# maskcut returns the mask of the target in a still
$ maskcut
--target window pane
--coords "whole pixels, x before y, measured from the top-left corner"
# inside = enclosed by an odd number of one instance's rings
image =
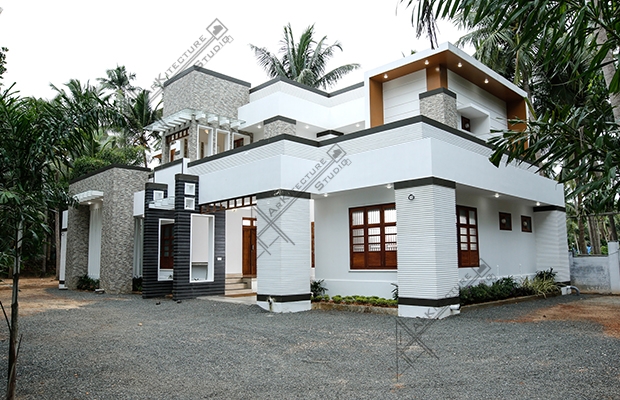
[[[369,244],[368,249],[372,252],[380,251],[381,249],[381,245],[379,244]]]
[[[386,235],[385,237],[385,241],[388,242],[396,242],[396,235]]]
[[[468,244],[466,243],[461,243],[460,247],[462,251],[463,250],[468,250]]]
[[[353,252],[364,252],[364,245],[353,245]]]
[[[460,242],[463,243],[467,243],[468,241],[468,237],[466,236],[460,236]]]
[[[392,208],[384,210],[384,222],[387,223],[395,223],[396,221],[396,210],[395,208]]]
[[[477,245],[474,243],[473,242],[470,246],[470,249],[475,251],[476,249],[477,251]]]
[[[467,224],[467,215],[466,210],[460,209],[459,212],[459,223],[462,224]]]
[[[364,244],[364,237],[354,237],[353,240],[353,244]]]
[[[470,242],[472,243],[476,243],[477,241],[477,240],[476,236],[471,236],[470,238]]]
[[[369,228],[368,231],[368,235],[380,235],[380,228]]]
[[[353,236],[364,236],[364,229],[353,229],[352,234],[353,232]]]
[[[465,228],[461,227],[460,230],[460,234],[463,235],[467,235],[467,228]]]
[[[385,248],[386,251],[396,251],[397,249],[397,244],[395,243],[386,243]]]
[[[380,243],[380,236],[369,236],[368,238],[368,242],[371,243]]]
[[[385,233],[388,234],[396,234],[397,232],[397,227],[395,226],[389,226],[385,227]]]
[[[469,212],[469,224],[472,225],[476,225],[475,211],[471,210]]]
[[[373,210],[368,210],[368,214],[367,212],[368,218],[368,224],[376,224],[380,223],[380,210],[378,209],[371,209]]]
[[[363,211],[354,211],[352,214],[352,225],[354,226],[363,225],[364,223],[363,217],[364,215]]]
[[[471,236],[475,236],[476,234],[476,228],[470,228],[469,231],[470,231],[469,233]]]

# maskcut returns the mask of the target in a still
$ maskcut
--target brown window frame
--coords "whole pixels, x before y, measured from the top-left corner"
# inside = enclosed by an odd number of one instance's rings
[[[477,215],[477,209],[472,207],[462,206],[457,205],[456,210],[457,243],[458,261],[458,268],[464,268],[479,267],[479,248],[480,244],[479,239],[479,225]],[[467,216],[466,223],[462,223],[460,218],[461,210],[465,211]],[[474,211],[474,224],[470,224],[470,212]],[[466,244],[468,248],[465,250],[461,249],[463,244]],[[462,237],[468,238],[466,243],[462,242]],[[472,244],[475,244],[475,250],[472,250]],[[474,229],[474,233],[472,236],[471,229]],[[462,230],[462,229],[466,229],[464,235]],[[471,240],[473,236],[476,240]]]
[[[396,221],[392,222],[385,222],[385,210],[396,209],[395,203],[349,208],[349,224],[350,270],[390,270],[397,269],[397,236]],[[368,223],[368,211],[380,209],[380,216],[379,223],[372,224]],[[363,224],[359,225],[353,225],[353,214],[361,211],[363,212]],[[376,238],[378,235],[378,243],[374,242],[370,244],[370,237]],[[354,243],[354,238],[358,239],[363,237],[363,243]],[[379,244],[379,250],[370,250],[371,245],[375,246]],[[378,227],[378,234],[369,234],[371,229],[375,232]],[[354,246],[357,250],[362,244],[364,251],[354,250]],[[387,250],[387,246],[393,246],[396,250]],[[363,230],[362,235],[358,234],[359,230]],[[386,228],[388,228],[389,233],[386,233]]]

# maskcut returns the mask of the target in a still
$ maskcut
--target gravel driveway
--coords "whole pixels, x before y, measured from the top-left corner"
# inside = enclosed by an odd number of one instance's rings
[[[604,333],[602,326],[593,322],[545,320],[525,323],[523,317],[563,303],[584,304],[597,298],[570,296],[468,311],[458,316],[434,322],[420,338],[439,358],[422,352],[422,347],[412,347],[407,354],[416,361],[396,381],[396,322],[393,316],[320,311],[291,314],[270,314],[253,305],[233,304],[204,300],[194,300],[177,303],[167,299],[145,300],[136,295],[116,296],[47,289],[48,294],[77,302],[92,301],[74,309],[53,309],[21,318],[22,344],[18,367],[18,398],[25,399],[263,399],[392,399],[620,399],[620,339]],[[7,354],[6,325],[0,325],[0,385],[5,386]],[[406,321],[411,328],[416,320]]]

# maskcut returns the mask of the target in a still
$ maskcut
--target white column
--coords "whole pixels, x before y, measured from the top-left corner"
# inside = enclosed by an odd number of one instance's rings
[[[398,265],[399,303],[398,307],[399,317],[443,318],[458,312],[458,265],[455,200],[455,183],[436,178],[426,178],[413,181],[395,183],[395,196],[397,215]]]
[[[556,280],[560,282],[565,282],[570,281],[570,273],[566,226],[566,215],[564,210],[558,207],[552,206],[534,207],[533,229],[536,236],[536,267],[538,271],[552,269],[557,273]]]
[[[310,295],[311,250],[309,194],[281,190],[276,192],[283,195],[275,197],[268,197],[274,194],[265,194],[257,195],[256,213],[257,217],[257,304],[264,309],[274,312],[293,312],[311,310]]]
[[[89,241],[88,260],[88,276],[92,279],[100,279],[101,244],[102,230],[102,205],[100,202],[96,202],[90,205]]]
[[[619,246],[618,242],[608,242],[608,259],[610,282],[610,288],[612,293],[616,294],[620,294],[620,267]]]

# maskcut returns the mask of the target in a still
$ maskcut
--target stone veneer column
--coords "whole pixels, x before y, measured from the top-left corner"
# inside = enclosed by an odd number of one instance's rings
[[[442,318],[459,312],[448,307],[459,304],[458,259],[456,237],[455,182],[431,177],[410,181],[399,182],[394,184],[397,215],[397,233],[398,248],[397,255],[399,295],[398,314],[404,317]]]
[[[263,120],[264,132],[264,137],[265,139],[273,137],[278,135],[285,134],[296,136],[296,120],[280,116],[277,116],[264,121]]]
[[[420,114],[454,128],[458,128],[458,115],[456,103],[456,94],[453,92],[445,88],[439,88],[419,94],[420,104]]]
[[[310,226],[309,193],[280,190],[272,192],[257,194],[257,303],[261,308],[274,312],[294,312],[310,310],[311,306],[310,300],[311,246]]]
[[[88,205],[82,205],[75,208],[68,208],[67,235],[67,246],[66,261],[65,280],[68,288],[76,290],[79,277],[84,276],[88,271],[89,228],[90,210]]]
[[[565,208],[554,206],[541,206],[539,207],[534,207],[533,229],[536,237],[536,266],[537,270],[546,270],[553,268],[556,273],[556,280],[560,282],[566,282],[570,281],[570,273],[568,251],[566,225],[566,217]]]

